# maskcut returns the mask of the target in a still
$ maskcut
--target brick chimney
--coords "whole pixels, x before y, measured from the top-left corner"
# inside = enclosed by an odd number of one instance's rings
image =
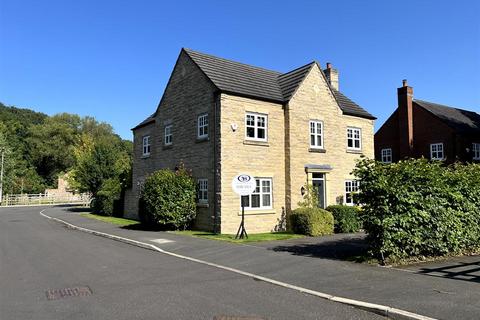
[[[326,68],[324,71],[325,74],[328,82],[330,83],[331,87],[338,91],[339,89],[339,74],[338,70],[333,68],[331,64],[332,63],[327,62],[326,67]]]
[[[408,86],[406,78],[405,80],[404,78],[402,87],[397,89],[398,101],[398,117],[399,123],[400,153],[399,155],[401,159],[407,157],[411,157],[413,149],[413,107],[412,103],[413,99],[413,87]]]

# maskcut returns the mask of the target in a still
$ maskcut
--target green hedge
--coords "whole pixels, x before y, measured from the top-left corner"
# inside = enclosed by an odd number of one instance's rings
[[[358,200],[362,205],[362,219],[373,254],[382,261],[389,260],[394,261],[413,257],[438,256],[480,249],[480,165],[476,164],[445,166],[439,162],[430,162],[424,159],[407,160],[387,165],[370,160],[364,159],[358,163],[354,173],[361,181]]]
[[[360,210],[355,206],[337,205],[333,205],[326,208],[327,211],[331,212],[334,218],[334,229],[336,233],[347,233],[358,232],[362,228],[362,224],[360,218]]]
[[[141,193],[140,202],[140,217],[143,223],[169,229],[185,229],[189,226],[196,216],[196,185],[194,180],[185,169],[181,169],[174,172],[168,169],[164,169],[155,172],[149,176],[146,180]]]
[[[320,208],[301,207],[294,210],[290,216],[291,228],[294,233],[302,234],[310,236],[318,236],[332,234],[333,232],[334,220],[332,214],[329,212]]]

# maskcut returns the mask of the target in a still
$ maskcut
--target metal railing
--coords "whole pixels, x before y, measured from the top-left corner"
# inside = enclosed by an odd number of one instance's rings
[[[0,205],[1,206],[30,205],[36,205],[59,204],[81,204],[86,205],[90,203],[91,199],[91,194],[78,194],[60,195],[44,193],[38,194],[5,194]]]

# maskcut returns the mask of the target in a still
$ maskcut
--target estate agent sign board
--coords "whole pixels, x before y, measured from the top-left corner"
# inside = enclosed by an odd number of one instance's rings
[[[239,174],[233,178],[232,183],[232,187],[233,191],[241,196],[242,218],[241,223],[237,232],[235,239],[243,239],[244,237],[248,238],[244,223],[244,206],[245,202],[243,197],[248,196],[254,192],[256,188],[256,183],[255,178],[247,174]]]

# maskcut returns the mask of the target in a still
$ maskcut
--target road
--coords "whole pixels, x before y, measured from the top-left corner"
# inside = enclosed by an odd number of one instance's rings
[[[243,319],[383,319],[383,317],[344,305],[328,301],[222,270],[176,258],[126,244],[69,229],[53,221],[44,218],[39,215],[40,207],[25,207],[21,208],[0,208],[0,320],[36,319]]]

